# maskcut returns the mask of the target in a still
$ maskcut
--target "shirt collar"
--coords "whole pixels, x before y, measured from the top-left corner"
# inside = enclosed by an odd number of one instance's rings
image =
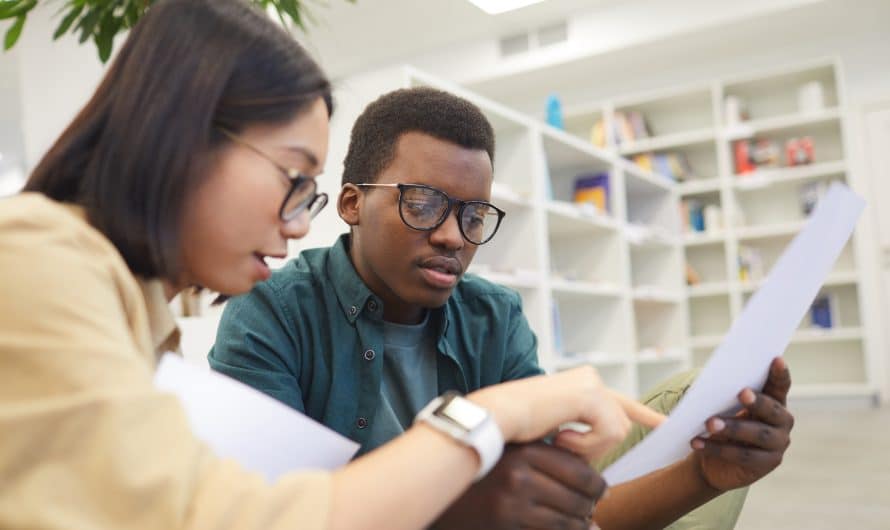
[[[328,278],[334,290],[344,314],[350,323],[354,323],[360,314],[364,311],[375,317],[382,319],[383,310],[382,301],[370,291],[358,274],[349,256],[349,234],[342,234],[330,250],[326,268]]]
[[[158,356],[168,351],[179,352],[180,338],[180,332],[177,326],[166,297],[162,282],[158,279],[147,279],[136,277],[143,294],[148,317],[150,334],[153,349]]]
[[[332,286],[340,304],[341,308],[349,322],[353,324],[364,311],[371,317],[382,320],[383,316],[383,302],[375,295],[370,290],[358,274],[349,256],[350,234],[342,234],[330,249],[326,267],[329,282]],[[428,323],[434,323],[438,327],[436,335],[441,341],[449,326],[447,306],[452,303],[451,299],[457,294],[456,290],[444,307],[430,311],[428,318]]]

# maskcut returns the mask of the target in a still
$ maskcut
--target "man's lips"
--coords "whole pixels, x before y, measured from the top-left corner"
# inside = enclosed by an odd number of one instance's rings
[[[449,289],[455,286],[462,272],[462,268],[460,262],[454,258],[442,256],[435,256],[421,260],[418,264],[422,275],[427,284],[438,289]]]
[[[463,269],[460,263],[456,258],[443,256],[433,256],[420,261],[418,265],[422,268],[429,269],[445,274],[459,276],[463,273]]]

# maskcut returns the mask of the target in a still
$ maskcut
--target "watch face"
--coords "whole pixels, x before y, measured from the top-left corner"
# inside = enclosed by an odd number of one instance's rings
[[[486,410],[478,406],[466,399],[458,396],[455,396],[448,400],[436,411],[436,415],[449,420],[468,431],[472,431],[483,423],[488,416]]]

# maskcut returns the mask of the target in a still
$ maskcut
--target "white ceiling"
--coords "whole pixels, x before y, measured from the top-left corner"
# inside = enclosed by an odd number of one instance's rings
[[[549,0],[500,15],[488,15],[465,0],[359,0],[354,4],[341,0],[326,0],[327,6],[311,0],[306,3],[319,23],[309,28],[308,34],[298,34],[297,38],[317,57],[329,76],[334,78],[347,74],[402,60],[430,51],[443,49],[450,45],[498,35],[503,36],[557,22],[578,11],[586,11],[633,0]]]

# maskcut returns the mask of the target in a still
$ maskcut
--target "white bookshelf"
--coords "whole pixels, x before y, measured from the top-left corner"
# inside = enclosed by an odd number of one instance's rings
[[[558,130],[455,85],[407,67],[404,82],[408,86],[429,85],[454,93],[475,103],[491,121],[497,136],[492,201],[508,213],[498,234],[490,243],[480,246],[470,271],[513,289],[520,293],[528,320],[539,339],[539,357],[544,368],[551,371],[584,364],[594,364],[608,385],[635,396],[655,382],[692,365],[687,333],[688,319],[686,288],[682,280],[683,245],[679,230],[677,185],[668,179],[629,162],[615,150],[595,147],[567,122],[567,131]],[[609,173],[609,206],[606,212],[572,202],[575,178],[579,175]],[[603,116],[601,108],[577,109],[580,123]],[[696,142],[695,138],[665,138],[670,142]]]
[[[665,344],[684,342],[684,354],[665,354],[663,359],[682,358],[697,366],[704,363],[793,237],[801,230],[807,220],[800,204],[802,186],[841,180],[867,197],[867,192],[853,173],[846,141],[849,112],[844,102],[841,66],[835,59],[823,59],[772,71],[726,78],[597,101],[577,101],[579,91],[569,86],[559,87],[575,97],[565,108],[566,135],[574,135],[579,141],[592,142],[594,124],[604,121],[605,143],[600,149],[632,162],[638,154],[676,153],[685,157],[691,170],[683,181],[675,183],[671,192],[629,203],[624,221],[665,224],[666,210],[684,200],[712,207],[712,224],[703,232],[683,231],[675,248],[670,242],[660,252],[642,237],[630,237],[630,299],[638,357],[636,369],[640,389],[674,368],[657,371],[663,357],[639,355],[652,340]],[[794,394],[801,397],[873,396],[877,385],[869,368],[873,363],[877,321],[864,307],[876,307],[874,279],[865,276],[860,265],[876,258],[862,236],[862,226],[871,221],[864,218],[820,292],[831,300],[835,321],[831,329],[812,328],[807,315],[785,354],[794,371]],[[779,144],[778,164],[742,174],[736,172],[734,144],[740,140],[771,140]],[[805,136],[811,137],[816,151],[813,163],[788,167],[784,148],[786,140]],[[682,277],[688,265],[700,276],[697,284],[642,296],[640,290],[648,281],[665,282],[675,274]],[[621,142],[622,122],[618,116],[637,112],[645,118],[650,135]],[[632,190],[630,175],[638,175],[635,193],[645,196],[641,184],[664,185],[666,180],[652,171],[622,166],[627,191]],[[799,87],[816,81],[822,89],[823,106],[803,110],[799,105]],[[748,118],[737,122],[726,115],[726,97],[740,98],[747,108]],[[760,267],[753,267],[754,277],[742,279],[738,259],[752,255],[759,256]],[[522,93],[522,88],[504,97],[517,101],[544,100],[545,94]],[[685,336],[682,340],[670,334],[681,324],[674,308],[685,305]],[[654,278],[656,268],[665,276]]]

